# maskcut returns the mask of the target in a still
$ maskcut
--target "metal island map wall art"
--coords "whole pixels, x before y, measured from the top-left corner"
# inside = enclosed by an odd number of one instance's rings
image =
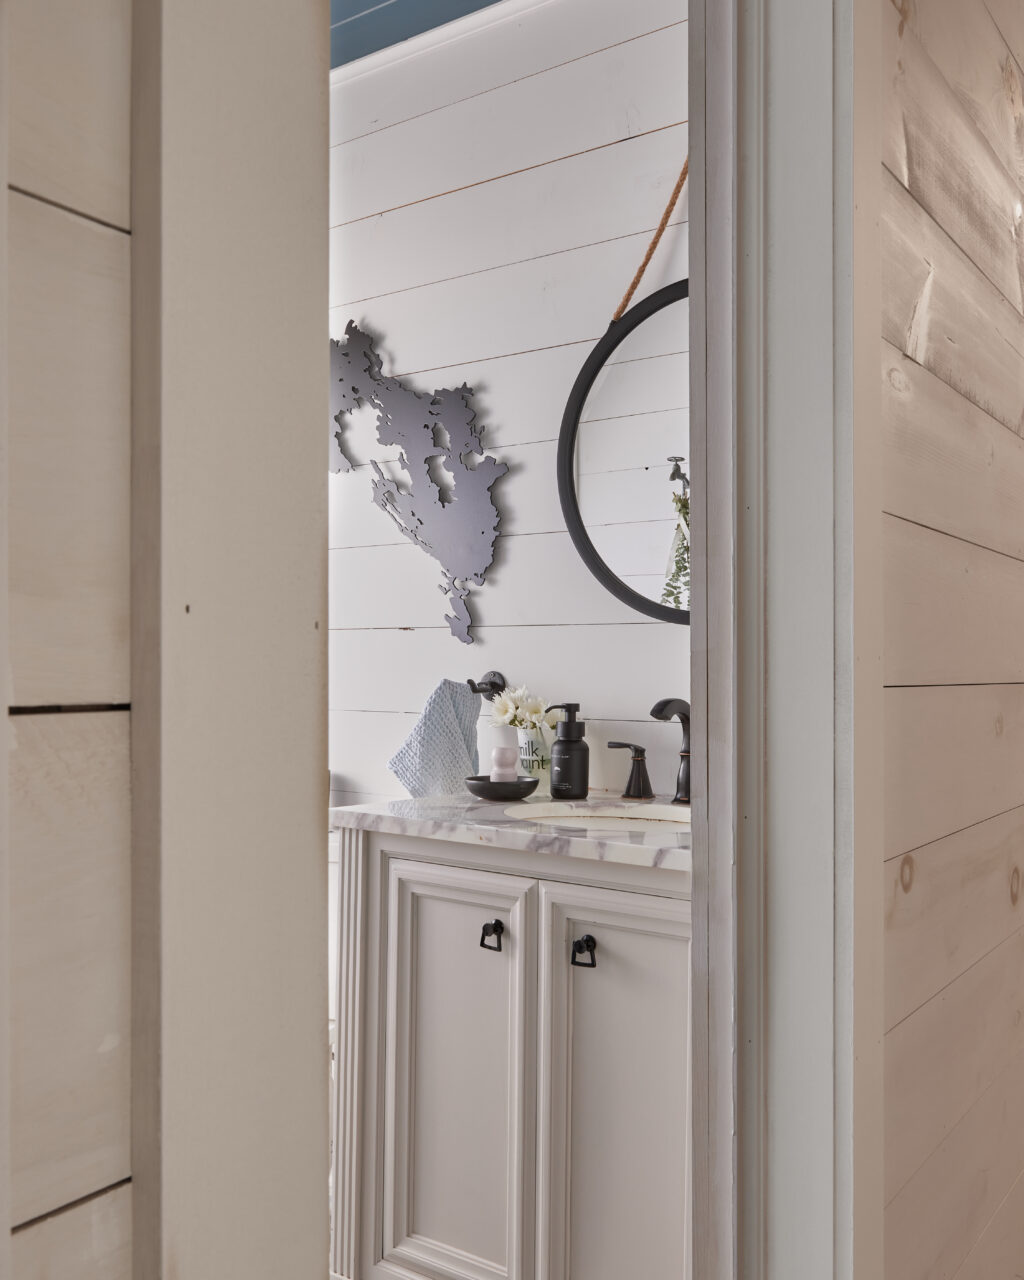
[[[331,472],[351,472],[354,464],[345,447],[351,412],[369,404],[376,412],[376,437],[382,449],[399,449],[399,463],[405,475],[400,481],[386,475],[377,459],[372,459],[372,502],[388,515],[406,539],[421,547],[442,566],[443,579],[439,589],[447,596],[452,613],[444,615],[452,634],[464,643],[473,643],[469,598],[472,583],[480,587],[492,562],[500,518],[490,489],[509,470],[508,465],[487,454],[472,402],[473,390],[465,385],[423,393],[415,390],[401,379],[385,376],[373,339],[350,320],[343,341],[331,340]]]

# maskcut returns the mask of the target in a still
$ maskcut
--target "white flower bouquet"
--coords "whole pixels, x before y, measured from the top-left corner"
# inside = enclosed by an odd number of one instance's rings
[[[505,691],[495,696],[492,702],[492,722],[497,725],[506,725],[519,729],[531,729],[553,728],[561,717],[561,711],[545,712],[546,701],[531,694],[526,685],[519,688]]]
[[[517,730],[521,769],[527,776],[538,776],[542,781],[549,776],[551,731],[562,716],[561,710],[546,712],[546,701],[532,694],[525,686],[498,694],[492,701],[492,723],[497,726],[507,726]]]

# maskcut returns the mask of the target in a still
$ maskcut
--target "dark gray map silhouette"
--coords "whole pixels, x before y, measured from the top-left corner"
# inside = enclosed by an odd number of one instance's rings
[[[372,458],[372,501],[391,518],[402,534],[438,561],[443,571],[442,592],[447,596],[452,613],[444,615],[454,637],[471,644],[470,584],[481,585],[492,562],[500,518],[491,493],[492,485],[508,471],[508,465],[487,454],[472,403],[473,390],[466,386],[420,393],[398,378],[385,376],[373,339],[350,320],[342,342],[331,340],[331,471],[351,472],[353,464],[345,449],[350,412],[367,404],[376,410],[376,435],[382,449],[398,449],[403,476],[400,481],[385,474],[377,460]]]

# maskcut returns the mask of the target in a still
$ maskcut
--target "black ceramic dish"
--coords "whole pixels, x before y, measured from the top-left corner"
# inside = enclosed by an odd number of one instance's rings
[[[539,779],[521,776],[514,781],[504,782],[493,782],[488,776],[475,776],[466,778],[466,785],[470,792],[480,798],[492,801],[510,801],[526,799],[537,787]]]

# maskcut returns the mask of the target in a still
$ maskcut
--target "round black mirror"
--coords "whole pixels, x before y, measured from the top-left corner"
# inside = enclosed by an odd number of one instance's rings
[[[689,320],[688,279],[662,287],[614,320],[588,357],[572,389],[562,419],[557,452],[557,477],[562,512],[577,551],[594,575],[613,595],[640,612],[663,621],[689,624],[690,547],[689,530]]]

